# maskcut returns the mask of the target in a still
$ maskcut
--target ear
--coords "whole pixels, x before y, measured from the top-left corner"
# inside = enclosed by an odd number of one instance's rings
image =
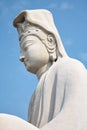
[[[47,45],[46,43],[47,49],[48,51],[50,56],[50,60],[53,62],[55,62],[57,58],[56,51],[56,41],[54,36],[52,35],[54,34],[48,34],[47,39],[48,40]]]
[[[50,58],[50,61],[55,62],[57,60],[56,49],[55,52],[49,54]]]

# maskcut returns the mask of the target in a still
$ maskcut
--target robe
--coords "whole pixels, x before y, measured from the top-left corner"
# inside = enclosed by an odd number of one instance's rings
[[[48,71],[44,73],[40,79],[40,80],[34,93],[32,96],[29,107],[29,122],[42,130],[87,130],[87,71],[83,64],[79,61],[71,58],[67,57],[61,58],[56,61],[49,69]]]

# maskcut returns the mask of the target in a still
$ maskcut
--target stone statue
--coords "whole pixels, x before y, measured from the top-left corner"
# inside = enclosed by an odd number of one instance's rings
[[[64,48],[58,32],[55,27],[52,15],[49,11],[39,9],[41,10],[26,10],[22,12],[16,17],[14,21],[14,25],[17,29],[18,30],[21,52],[20,61],[22,61],[28,71],[33,73],[37,75],[39,81],[35,91],[31,98],[30,104],[29,107],[29,123],[17,117],[5,114],[0,114],[0,129],[3,130],[58,130],[87,130],[87,78],[87,74],[86,69],[82,63],[80,61],[70,58],[67,54]]]

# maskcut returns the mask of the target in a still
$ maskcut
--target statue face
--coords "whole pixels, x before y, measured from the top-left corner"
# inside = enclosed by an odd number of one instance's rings
[[[25,65],[27,70],[33,73],[37,73],[37,71],[45,65],[49,63],[47,62],[50,62],[49,58],[49,54],[45,46],[37,36],[31,35],[29,35],[25,37],[22,41],[20,45],[21,51],[21,55],[20,59],[23,63],[24,62]]]

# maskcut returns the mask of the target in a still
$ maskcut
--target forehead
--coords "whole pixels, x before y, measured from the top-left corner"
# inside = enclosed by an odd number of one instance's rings
[[[18,23],[17,24],[17,29],[19,34],[22,33],[28,32],[31,31],[37,31],[37,32],[39,31],[37,30],[42,31],[45,33],[47,33],[47,32],[44,28],[39,25],[31,23],[30,22],[25,20],[25,21]]]
[[[17,27],[18,33],[22,33],[27,31],[30,30],[34,30],[36,28],[37,30],[38,26],[36,26],[26,21],[23,21],[25,22],[17,23]]]
[[[20,47],[23,48],[26,44],[30,44],[33,43],[31,44],[35,43],[36,39],[35,36],[31,35],[29,35],[22,41],[24,42],[20,42]]]
[[[38,30],[40,30],[37,26],[33,25],[28,22],[25,21],[21,23],[18,23],[17,27],[18,31],[20,44],[23,44],[20,42],[24,41],[24,39],[28,40],[32,40],[32,36],[34,35],[38,35],[37,32],[38,34]]]
[[[22,46],[22,43],[24,45],[23,41],[24,43],[24,40],[32,41],[34,37],[37,37],[41,40],[43,40],[47,38],[47,32],[46,32],[41,28],[38,26],[32,24],[28,22],[24,21],[25,22],[20,23],[19,22],[17,26],[19,35],[20,46]]]

